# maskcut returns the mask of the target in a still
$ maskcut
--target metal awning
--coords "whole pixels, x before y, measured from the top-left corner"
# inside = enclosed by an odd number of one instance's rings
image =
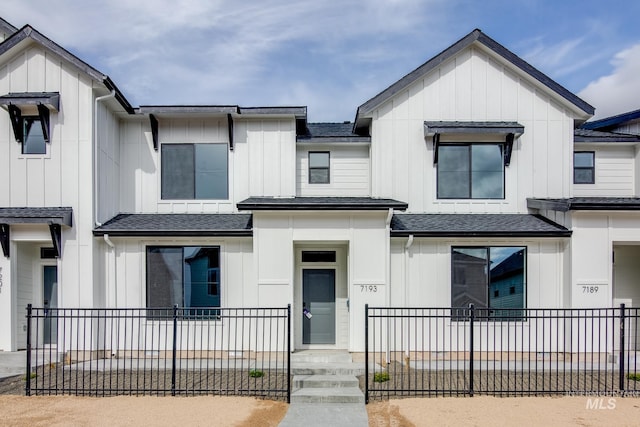
[[[62,226],[72,227],[72,208],[68,207],[0,207],[0,243],[4,256],[8,258],[10,255],[10,226],[16,224],[46,224],[49,228],[56,258],[61,256],[61,238]]]

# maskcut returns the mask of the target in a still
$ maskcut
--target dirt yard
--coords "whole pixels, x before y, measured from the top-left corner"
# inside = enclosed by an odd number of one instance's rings
[[[234,426],[238,427],[277,426],[286,413],[287,403],[247,398],[211,396],[207,397],[129,397],[123,396],[99,398],[82,397],[42,396],[31,397],[3,395],[0,399],[0,425],[15,426],[173,426],[178,425],[201,426]],[[640,426],[640,398],[607,398],[567,397],[547,398],[539,397],[507,398],[477,397],[403,399],[373,403],[367,406],[370,426],[377,427],[422,426],[511,426],[515,425],[566,426],[574,425],[587,426]]]

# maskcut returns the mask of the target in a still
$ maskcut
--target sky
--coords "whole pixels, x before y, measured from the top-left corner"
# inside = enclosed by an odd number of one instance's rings
[[[147,0],[2,0],[0,16],[18,28],[28,24],[111,78],[133,105],[184,105],[307,106],[309,122],[340,122],[354,119],[357,107],[473,30],[478,28],[551,78],[596,107],[596,119],[640,109],[640,2],[631,0],[510,0]]]

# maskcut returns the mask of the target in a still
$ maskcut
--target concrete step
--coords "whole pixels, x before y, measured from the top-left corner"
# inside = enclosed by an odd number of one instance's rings
[[[364,395],[358,387],[343,387],[341,388],[305,388],[294,390],[291,395],[291,403],[360,403],[364,404]]]
[[[292,362],[291,367],[291,373],[294,375],[348,375],[357,376],[364,375],[364,362],[360,363],[322,363],[300,362]]]
[[[291,354],[291,360],[293,364],[298,362],[302,363],[352,363],[352,358],[349,352],[343,351],[321,350],[303,350]]]
[[[336,388],[359,387],[358,379],[352,375],[296,375],[293,379],[293,389],[310,388]]]

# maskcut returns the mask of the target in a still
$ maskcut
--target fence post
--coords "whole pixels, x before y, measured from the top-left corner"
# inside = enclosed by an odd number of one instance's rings
[[[474,396],[474,385],[473,381],[474,373],[474,323],[475,313],[474,304],[470,302],[469,306],[470,324],[470,347],[469,370],[470,374],[469,385],[469,392],[470,396]]]
[[[26,360],[25,388],[26,397],[31,395],[31,331],[32,309],[32,304],[28,304],[26,308],[27,310],[27,327]]]
[[[172,354],[172,364],[171,387],[171,395],[175,397],[176,389],[176,361],[177,339],[177,304],[173,306],[173,331]]]
[[[369,341],[369,330],[368,317],[369,305],[365,303],[365,364],[365,404],[369,404],[369,385],[368,381],[369,381],[368,375],[369,367],[369,347],[368,349]]]
[[[625,351],[624,349],[625,345],[625,304],[621,302],[620,307],[620,340],[619,363],[620,364],[619,371],[619,388],[622,393],[624,390],[624,378]]]
[[[291,304],[288,304],[287,309],[287,369],[287,403],[290,403],[291,391],[291,358],[290,360],[291,352]]]

